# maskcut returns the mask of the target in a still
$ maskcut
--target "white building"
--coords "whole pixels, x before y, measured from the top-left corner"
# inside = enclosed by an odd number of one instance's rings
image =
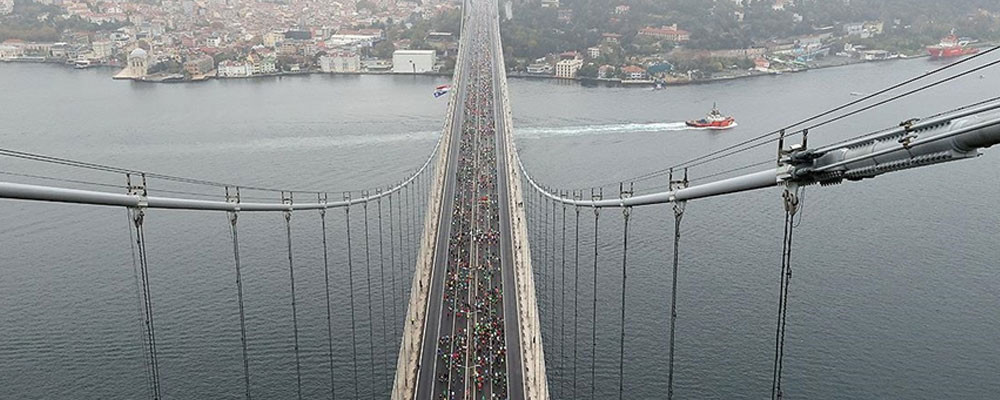
[[[238,62],[230,60],[226,60],[219,63],[217,67],[217,76],[229,78],[238,77],[247,77],[252,75],[252,69],[249,64],[242,62]]]
[[[327,73],[355,73],[360,72],[361,68],[360,56],[356,53],[344,51],[346,52],[336,52],[320,57],[319,62],[322,72]]]
[[[13,10],[14,4],[14,0],[0,0],[0,15],[5,15],[10,14]]]
[[[103,59],[107,58],[111,56],[113,52],[113,47],[112,42],[108,41],[100,41],[92,43],[92,51],[95,59]]]
[[[127,65],[126,69],[129,76],[136,78],[139,77],[143,77],[147,75],[149,64],[149,57],[146,51],[137,47],[127,56]]]
[[[6,60],[15,58],[23,56],[23,48],[16,46],[0,45],[0,60]]]
[[[575,78],[578,70],[583,66],[583,60],[574,58],[575,59],[568,59],[562,60],[556,63],[555,76],[559,78]]]
[[[393,73],[423,73],[432,72],[433,68],[436,63],[436,52],[433,50],[398,50],[393,53]]]
[[[588,56],[591,58],[597,58],[601,56],[601,49],[598,47],[591,47],[587,49]]]

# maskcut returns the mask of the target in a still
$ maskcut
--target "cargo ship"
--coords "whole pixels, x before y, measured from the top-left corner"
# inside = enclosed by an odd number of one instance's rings
[[[733,116],[724,116],[714,104],[712,109],[705,118],[697,120],[686,121],[686,125],[693,128],[722,129],[728,129],[733,127],[737,124]]]
[[[958,57],[978,53],[979,49],[971,47],[969,47],[969,41],[965,40],[961,40],[955,35],[953,30],[951,34],[942,39],[940,43],[937,45],[927,47],[927,51],[932,58],[947,58]]]

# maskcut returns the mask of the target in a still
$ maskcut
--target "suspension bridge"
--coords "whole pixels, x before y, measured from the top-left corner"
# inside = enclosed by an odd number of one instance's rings
[[[617,371],[601,371],[616,375],[618,398],[625,398],[626,313],[630,231],[633,208],[670,204],[674,218],[671,269],[669,331],[665,333],[669,356],[666,399],[673,398],[675,336],[682,219],[689,201],[775,187],[783,189],[784,227],[779,273],[771,389],[771,398],[783,397],[782,377],[789,287],[792,281],[793,235],[803,201],[802,188],[860,181],[888,173],[973,158],[1000,141],[1000,98],[987,99],[828,145],[810,147],[809,131],[993,66],[1000,60],[961,70],[971,59],[985,60],[996,47],[784,127],[616,184],[619,190],[558,190],[535,180],[520,160],[515,143],[496,3],[475,1],[465,3],[460,48],[442,136],[424,163],[399,183],[359,192],[308,191],[237,184],[163,174],[0,148],[2,156],[120,176],[124,184],[92,188],[93,182],[61,177],[21,174],[48,184],[0,182],[0,199],[122,207],[128,212],[148,397],[155,399],[170,398],[170,389],[162,385],[155,300],[150,271],[156,267],[148,252],[147,213],[159,209],[228,213],[236,296],[238,305],[243,380],[241,397],[255,398],[250,346],[254,333],[247,328],[239,222],[246,213],[277,213],[283,215],[289,299],[297,398],[304,398],[299,316],[293,219],[320,218],[327,327],[325,356],[330,375],[325,398],[360,398],[425,399],[502,399],[595,398],[594,384],[588,392],[577,383],[597,380],[597,327],[591,327],[591,365],[578,365],[580,318],[597,320],[598,300],[598,265],[598,231],[602,218],[621,218],[621,261],[610,268],[621,271],[621,298],[601,300],[621,302]],[[351,325],[349,338],[333,334],[332,307],[330,269],[331,257],[346,257]],[[580,312],[580,217],[593,219],[593,278],[592,307]],[[770,160],[692,177],[708,165],[760,147],[775,149]],[[346,237],[346,254],[330,254],[327,231]],[[350,386],[336,385],[334,367],[347,363],[353,373]],[[343,226],[328,227],[327,214],[338,209],[344,213]],[[352,351],[346,354],[334,351],[334,342],[350,341]],[[355,323],[358,315],[367,316],[367,331]],[[567,264],[576,270],[569,274],[571,298],[567,301]],[[398,349],[381,348],[383,344],[398,337]],[[548,315],[539,314],[539,302],[549,303]],[[650,180],[667,184],[636,190]],[[370,380],[359,379],[361,369],[370,369]],[[377,294],[372,287],[372,279],[382,281]],[[367,311],[355,306],[364,295]],[[572,326],[566,327],[571,303]],[[363,238],[356,237],[359,225],[363,226]],[[178,190],[195,186],[203,191]]]

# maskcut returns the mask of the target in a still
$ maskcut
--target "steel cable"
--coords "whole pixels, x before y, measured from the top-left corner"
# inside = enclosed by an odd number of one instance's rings
[[[330,283],[328,256],[327,226],[326,223],[326,210],[320,209],[323,254],[324,276],[324,280],[326,300],[326,307],[328,335],[328,357],[330,372],[331,399],[336,399],[335,379],[334,366],[335,366],[333,352],[333,338]]]
[[[366,279],[368,304],[369,338],[370,354],[372,399],[375,399],[376,385],[375,361],[374,348],[374,321],[372,307],[371,273],[370,252],[369,228],[368,213],[368,201],[362,203],[363,207],[363,213],[365,237],[365,253]]]
[[[354,291],[352,246],[350,222],[350,207],[345,208],[347,247],[349,281],[350,313],[351,315],[351,336],[353,360],[353,381],[354,385],[355,399],[359,399],[359,389],[357,349],[355,306]]]
[[[241,339],[245,389],[245,399],[251,400],[251,393],[247,336],[245,318],[244,295],[239,248],[238,229],[237,231],[238,214],[230,211],[229,215],[233,248],[233,252],[235,264],[236,280],[237,289]]]
[[[301,372],[300,352],[298,338],[297,310],[296,297],[292,243],[290,219],[291,219],[291,212],[287,210],[284,214],[286,225],[286,233],[290,279],[290,283],[293,324],[294,340],[294,346],[296,366],[297,392],[297,398],[302,400]]]
[[[626,206],[623,210],[624,221],[623,236],[622,271],[622,286],[621,309],[620,359],[619,368],[619,400],[622,400],[623,396],[624,372],[624,351],[625,329],[626,299],[627,260],[629,231],[629,225],[631,208]]]

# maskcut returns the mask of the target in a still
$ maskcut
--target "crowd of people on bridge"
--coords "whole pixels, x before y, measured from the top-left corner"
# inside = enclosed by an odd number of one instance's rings
[[[464,91],[457,171],[449,246],[440,335],[438,339],[436,388],[439,400],[474,399],[507,399],[507,369],[500,239],[499,200],[497,184],[497,133],[491,53],[485,41],[480,40],[473,45],[467,80],[459,89]]]

